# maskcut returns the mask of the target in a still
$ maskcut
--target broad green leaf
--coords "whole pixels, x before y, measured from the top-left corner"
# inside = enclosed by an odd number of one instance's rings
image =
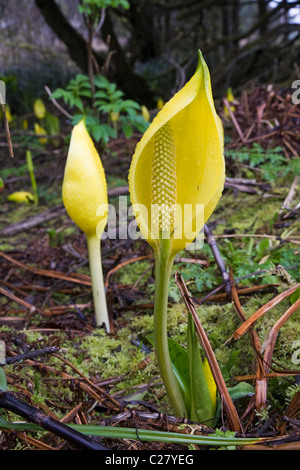
[[[228,388],[228,391],[233,401],[242,398],[249,396],[253,396],[255,393],[255,391],[252,385],[248,383],[244,382],[241,382],[234,386],[235,387]]]
[[[191,410],[190,419],[197,422],[206,422],[215,418],[215,408],[213,404],[207,382],[206,381],[203,365],[200,353],[199,342],[195,329],[194,323],[190,313],[189,312],[188,323],[188,337],[187,342],[188,348],[187,352],[189,363],[190,384],[191,394]]]
[[[235,386],[227,389],[233,401],[235,401],[239,399],[244,398],[248,396],[252,396],[256,393],[252,385],[245,382],[240,382]],[[220,417],[219,416],[221,412],[221,408],[222,404],[219,398],[217,408],[216,417]]]
[[[185,402],[187,410],[190,410],[190,382],[189,375],[188,358],[187,351],[173,339],[168,338],[168,342],[170,357],[172,365],[173,370],[177,380]],[[147,336],[148,341],[154,346],[154,335],[152,334]]]
[[[266,252],[270,247],[270,243],[268,238],[265,238],[258,243],[256,247],[256,250],[259,255],[262,255],[266,253]]]
[[[168,338],[168,343],[170,355],[171,360],[174,373],[176,377],[185,402],[186,407],[190,412],[191,406],[191,392],[190,387],[189,366],[189,362],[188,358],[187,351],[174,340]]]

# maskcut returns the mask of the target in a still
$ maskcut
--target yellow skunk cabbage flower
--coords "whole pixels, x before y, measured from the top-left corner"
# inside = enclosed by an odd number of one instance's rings
[[[158,98],[157,103],[157,107],[158,109],[162,109],[164,105],[164,102],[162,98]]]
[[[129,186],[132,208],[142,235],[153,248],[156,262],[154,312],[154,331],[155,349],[161,376],[164,382],[166,390],[175,411],[180,416],[186,416],[186,408],[171,364],[167,339],[166,322],[169,280],[175,255],[194,240],[215,208],[221,196],[225,178],[225,168],[223,152],[223,129],[220,118],[216,115],[212,94],[209,70],[199,51],[197,69],[190,80],[158,113],[137,145],[133,156],[129,174]]]
[[[229,104],[233,103],[235,100],[231,87],[230,87],[227,89],[226,98]],[[229,112],[227,106],[224,106],[224,112],[226,116],[229,116]],[[230,108],[233,112],[235,111],[235,107],[234,106],[230,106]]]
[[[38,135],[47,135],[47,133],[45,129],[37,123],[35,123],[34,126],[35,133]],[[42,137],[38,139],[41,144],[46,144],[47,142],[47,138]]]
[[[18,191],[11,194],[7,197],[7,200],[11,202],[22,203],[28,204],[36,202],[35,201],[35,197],[30,192],[24,191]]]
[[[199,64],[193,77],[159,112],[137,145],[132,161],[129,176],[129,185],[132,205],[140,229],[144,237],[155,250],[159,247],[161,230],[171,232],[170,251],[175,254],[191,243],[213,211],[222,193],[225,177],[225,170],[223,152],[223,130],[221,122],[215,111],[211,89],[209,71],[201,55],[199,53]]]
[[[101,257],[100,239],[105,227],[107,220],[108,207],[106,179],[103,167],[100,159],[92,140],[89,135],[83,119],[73,129],[66,163],[62,189],[62,196],[64,205],[69,216],[86,235],[88,248],[92,285],[94,305],[97,325],[100,326],[104,323],[108,332],[110,332],[110,328],[105,295],[103,280]]]
[[[111,120],[114,124],[115,123],[119,121],[119,112],[111,112],[110,115]]]
[[[43,101],[40,99],[36,99],[34,103],[33,108],[35,116],[39,119],[43,119],[45,116],[46,112],[46,108]]]
[[[5,112],[6,118],[8,123],[11,123],[13,121],[13,117],[11,113],[10,107],[7,103],[5,106]]]
[[[150,114],[148,108],[144,105],[142,105],[141,108],[142,115],[145,121],[148,122],[150,119]]]

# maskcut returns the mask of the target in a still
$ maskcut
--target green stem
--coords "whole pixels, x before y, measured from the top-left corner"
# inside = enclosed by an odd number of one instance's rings
[[[164,383],[165,389],[174,411],[178,417],[186,417],[187,413],[183,398],[173,370],[169,352],[167,332],[167,315],[168,297],[170,277],[174,259],[174,256],[170,256],[170,239],[165,239],[161,238],[159,250],[155,254],[155,289],[154,312],[154,338],[155,350],[161,377]]]
[[[34,193],[35,203],[38,204],[38,194],[36,181],[34,172],[34,168],[32,158],[31,153],[28,149],[26,152],[26,158],[28,170],[30,175],[33,192]]]
[[[89,259],[90,270],[91,276],[93,297],[96,320],[97,326],[102,326],[103,322],[105,324],[108,334],[110,331],[110,327],[104,286],[103,277],[102,267],[101,252],[101,242],[96,234],[92,236],[87,236],[87,240]]]

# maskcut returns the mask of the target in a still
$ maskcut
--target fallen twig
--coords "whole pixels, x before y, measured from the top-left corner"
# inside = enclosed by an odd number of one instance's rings
[[[89,286],[91,286],[91,281],[89,276],[83,274],[75,273],[69,276],[64,273],[58,271],[52,270],[48,270],[35,267],[28,266],[21,262],[16,260],[10,256],[5,253],[0,251],[0,256],[4,258],[10,262],[21,268],[32,272],[39,275],[54,278],[65,280],[71,282],[77,283]]]
[[[27,359],[33,359],[42,355],[52,354],[56,352],[58,349],[57,347],[47,347],[40,349],[28,352],[28,353],[23,354],[12,357],[8,357],[5,361],[6,365],[8,365],[22,362]]]
[[[260,406],[266,408],[267,396],[266,397],[267,391],[267,380],[264,375],[269,372],[270,367],[277,337],[280,329],[283,325],[290,317],[294,313],[300,308],[300,298],[294,303],[289,308],[273,326],[268,335],[268,340],[264,355],[264,373],[262,377],[260,377],[260,390],[262,391],[260,400],[261,400]]]
[[[240,339],[258,319],[284,299],[292,294],[300,285],[299,283],[283,292],[264,305],[253,314],[236,330],[232,336],[232,338],[236,339]]]
[[[231,293],[230,278],[225,266],[225,264],[222,257],[220,253],[214,237],[207,224],[205,224],[204,227],[204,232],[206,239],[206,240],[210,247],[212,251],[213,255],[220,270],[225,285],[226,293],[230,299]]]

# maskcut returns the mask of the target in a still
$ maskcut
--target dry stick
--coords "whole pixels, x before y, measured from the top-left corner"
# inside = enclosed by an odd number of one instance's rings
[[[282,370],[284,371],[270,372],[266,373],[265,376],[267,379],[269,378],[284,377],[294,375],[298,376],[300,372],[300,370]],[[255,380],[256,378],[256,374],[249,374],[245,375],[238,375],[234,376],[234,380],[238,381],[239,382],[244,381]]]
[[[221,372],[208,338],[200,322],[195,308],[183,279],[180,273],[176,272],[175,279],[183,299],[188,310],[191,314],[196,328],[197,333],[204,350],[216,384],[224,405],[230,429],[237,432],[242,433],[242,428],[236,409],[230,396]]]
[[[204,232],[207,242],[209,245],[212,251],[213,255],[220,270],[225,286],[226,292],[229,298],[231,297],[231,293],[230,278],[225,266],[225,264],[222,258],[217,245],[215,239],[206,223],[204,226]]]
[[[5,289],[1,287],[0,288],[0,293],[26,308],[31,312],[29,313],[33,313],[37,310],[36,307],[31,304],[30,304],[22,299],[21,299]]]
[[[1,230],[0,235],[4,237],[12,236],[20,232],[25,232],[32,228],[54,219],[62,216],[65,214],[65,210],[63,206],[59,206],[46,211],[42,212],[38,215],[32,216],[22,221],[8,226]]]
[[[269,333],[268,340],[264,355],[265,367],[265,373],[268,373],[269,371],[272,358],[278,333],[280,329],[283,325],[290,317],[294,313],[300,308],[300,298],[295,303],[291,305],[288,309],[282,316],[273,326]],[[260,384],[262,391],[261,397],[262,401],[262,406],[266,408],[267,379],[263,376],[260,380]]]
[[[49,96],[50,99],[56,108],[60,110],[64,115],[70,119],[72,119],[72,115],[69,114],[65,109],[61,107],[57,101],[52,97],[52,93],[48,86],[44,86],[44,87],[46,91]]]
[[[41,450],[50,450],[54,451],[60,449],[52,447],[43,442],[36,439],[31,436],[27,435],[26,434],[22,432],[18,432],[7,429],[3,429],[3,432],[7,433],[12,435],[12,434],[20,440],[25,441],[28,447],[29,445],[33,446]]]
[[[300,177],[296,176],[295,177],[288,193],[283,203],[279,212],[280,213],[289,207],[292,200],[294,196],[295,190],[299,180],[299,178]]]
[[[268,311],[279,303],[284,299],[292,294],[300,285],[298,284],[294,286],[283,292],[264,305],[253,314],[236,330],[232,336],[232,338],[236,339],[240,339],[249,329],[252,325],[255,322]]]
[[[255,409],[260,411],[262,404],[264,402],[263,397],[266,396],[265,384],[261,382],[261,378],[265,376],[265,370],[263,361],[260,352],[261,347],[259,339],[257,333],[251,325],[249,330],[251,343],[257,357],[257,370],[255,378]],[[233,278],[233,274],[231,270],[230,275],[231,281],[232,297],[234,304],[234,306],[242,322],[246,322],[246,317],[244,313],[243,309],[240,303],[235,283]]]
[[[109,279],[111,275],[120,269],[124,266],[131,263],[145,259],[153,258],[151,257],[154,255],[150,254],[152,255],[145,255],[137,257],[132,258],[125,261],[119,264],[109,271],[106,277],[105,282],[105,287],[107,290],[109,283]]]
[[[231,119],[238,133],[240,138],[243,143],[245,142],[245,139],[243,134],[231,108],[230,105],[226,99],[223,99],[223,101],[227,109]]]
[[[11,392],[0,392],[0,407],[8,410],[49,431],[71,443],[84,450],[109,450],[108,448],[94,441],[90,438],[55,419],[45,413],[39,409],[30,405],[25,402],[15,398]]]
[[[261,234],[222,234],[220,235],[216,235],[213,237],[218,238],[242,238],[246,237],[255,238],[267,238],[281,241],[288,242],[295,244],[299,244],[300,246],[300,240],[296,239],[286,238],[282,239],[281,237],[275,235]]]
[[[35,267],[28,266],[21,262],[16,260],[10,256],[0,251],[0,257],[2,257],[23,269],[28,270],[36,274],[53,278],[56,278],[64,280],[89,286],[91,286],[91,281],[89,276],[81,274],[77,274],[75,273],[71,276],[69,276],[64,273],[58,271],[52,270],[48,270]]]
[[[6,365],[14,364],[17,363],[22,362],[27,359],[33,359],[37,357],[42,355],[51,354],[55,353],[58,349],[57,347],[46,347],[41,349],[40,349],[28,352],[28,353],[23,354],[12,357],[6,358],[6,362],[5,360]]]

